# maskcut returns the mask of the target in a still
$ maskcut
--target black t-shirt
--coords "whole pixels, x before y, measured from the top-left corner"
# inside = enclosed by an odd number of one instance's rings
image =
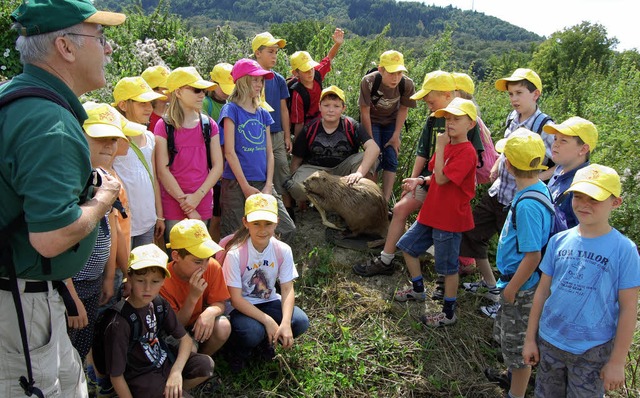
[[[337,129],[329,134],[325,130],[321,122],[318,121],[317,131],[314,138],[310,132],[312,131],[314,123],[307,124],[296,139],[293,145],[292,154],[303,159],[303,164],[307,164],[324,167],[335,167],[353,154],[357,153],[359,149],[367,140],[371,139],[361,126],[354,120],[349,117],[349,122],[352,123],[355,133],[352,138],[353,144],[349,140],[345,131],[345,119],[344,117]]]

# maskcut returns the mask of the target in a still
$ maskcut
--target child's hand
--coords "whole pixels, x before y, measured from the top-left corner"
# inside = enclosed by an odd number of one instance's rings
[[[283,347],[283,348],[287,349],[293,346],[294,340],[290,324],[281,324],[278,328],[273,340],[275,342],[279,341]]]
[[[405,192],[407,193],[411,192],[412,193],[414,198],[415,198],[415,191],[422,179],[418,178],[404,178],[403,181],[402,187],[403,191],[403,196]]]
[[[623,387],[625,382],[624,363],[617,363],[607,362],[600,372],[600,379],[603,380],[604,388],[609,391],[618,389]]]
[[[390,146],[395,150],[396,154],[396,157],[399,153],[400,145],[401,144],[399,134],[398,136],[394,135],[387,142],[384,146],[384,148]]]
[[[201,343],[207,341],[211,337],[215,324],[216,316],[210,311],[204,310],[197,319],[192,328],[193,336],[195,340]]]
[[[537,344],[535,341],[530,341],[526,338],[523,348],[522,356],[523,354],[524,363],[528,365],[535,366],[539,361],[539,352]]]
[[[279,326],[275,321],[275,320],[268,315],[264,314],[267,319],[264,324],[267,334],[268,343],[273,344],[276,342],[275,336],[279,328]]]
[[[341,44],[340,45],[344,43],[344,32],[342,29],[338,28],[336,28],[332,36],[334,43],[339,44]]]
[[[272,184],[265,184],[264,188],[262,189],[261,193],[269,195],[273,194],[272,193]]]
[[[180,202],[180,206],[183,212],[187,214],[196,209],[201,200],[200,194],[197,192],[195,193],[187,194],[182,197]]]
[[[436,149],[441,149],[445,147],[450,141],[450,136],[446,133],[438,133],[436,139]]]
[[[181,372],[175,371],[172,370],[168,376],[167,381],[165,385],[164,396],[166,398],[182,398],[182,384],[183,382]]]
[[[254,194],[261,193],[261,191],[254,187],[249,185],[248,188],[242,190],[245,197],[245,199]]]
[[[204,269],[198,269],[193,273],[189,279],[189,294],[192,298],[196,299],[201,296],[208,285],[207,281],[203,277]]]
[[[363,178],[363,175],[359,172],[356,171],[356,172],[343,177],[349,186],[357,183],[359,180]]]
[[[114,278],[104,278],[103,281],[100,299],[99,300],[99,305],[103,305],[105,304],[113,297],[114,293]]]
[[[201,220],[202,218],[200,214],[196,210],[192,210],[191,212],[185,214],[187,218],[192,219],[196,219]]]

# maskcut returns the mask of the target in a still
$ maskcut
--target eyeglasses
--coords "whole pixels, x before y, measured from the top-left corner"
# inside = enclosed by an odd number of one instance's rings
[[[197,88],[190,86],[185,86],[187,87],[196,94],[200,94],[206,91],[204,90],[206,89]]]
[[[80,36],[85,37],[90,37],[98,39],[100,45],[104,47],[107,43],[107,40],[104,34],[97,36],[98,35],[93,35],[77,33],[65,33],[64,35]]]

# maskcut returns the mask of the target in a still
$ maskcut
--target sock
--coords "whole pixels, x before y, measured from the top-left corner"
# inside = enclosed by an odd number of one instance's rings
[[[422,275],[419,276],[412,279],[413,290],[417,293],[425,292],[424,291],[424,283]]]
[[[382,262],[386,265],[390,265],[395,256],[395,254],[389,254],[382,251],[380,255],[380,258]]]
[[[457,304],[456,296],[452,298],[448,297],[444,297],[443,311],[448,319],[449,319],[453,318]]]

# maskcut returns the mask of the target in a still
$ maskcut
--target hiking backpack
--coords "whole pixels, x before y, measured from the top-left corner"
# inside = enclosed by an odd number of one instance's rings
[[[200,125],[206,150],[206,154],[208,170],[212,170],[211,156],[210,151],[211,133],[212,129],[209,117],[200,113],[199,115]],[[175,156],[178,152],[175,146],[175,127],[168,122],[168,120],[164,119],[167,138],[167,143],[169,160],[167,167],[171,166],[174,160]]]
[[[354,148],[355,137],[356,133],[354,121],[350,118],[343,115],[341,118],[341,122],[343,125],[343,129],[350,145]],[[310,148],[315,138],[322,123],[322,119],[316,119],[305,126],[306,131],[305,136],[309,149]]]
[[[378,91],[382,82],[382,75],[378,72],[378,67],[375,67],[368,70],[365,74],[365,76],[375,72],[375,75],[371,90],[370,98],[373,106],[377,105],[378,101],[382,98]],[[404,75],[403,75],[398,85],[399,93],[400,93],[400,97],[404,96],[405,88],[405,79]]]
[[[291,112],[293,93],[297,92],[301,98],[303,103],[304,116],[305,122],[302,124],[306,124],[307,120],[307,116],[311,105],[311,101],[308,89],[301,83],[297,77],[290,77],[286,79],[287,86],[289,93],[289,97],[286,101],[288,111]],[[314,81],[318,83],[322,89],[322,77],[319,71],[314,69]],[[313,115],[310,120],[318,116],[319,115]],[[293,128],[291,130],[293,133]]]
[[[93,363],[96,370],[103,375],[107,375],[106,370],[106,356],[104,344],[105,333],[109,325],[114,322],[116,318],[115,314],[120,314],[122,318],[126,319],[130,329],[130,336],[127,351],[127,357],[132,350],[143,338],[142,331],[142,321],[133,307],[127,304],[126,299],[121,299],[120,301],[99,315],[95,325],[94,339],[92,345],[92,349]],[[156,320],[157,330],[159,331],[169,311],[169,304],[159,295],[152,300]],[[161,346],[167,353],[169,360],[173,360],[173,356],[163,340],[159,339]],[[156,364],[151,364],[142,369],[135,369],[143,372],[146,369],[150,370],[156,367]]]
[[[547,240],[556,233],[562,231],[557,229],[559,228],[556,224],[557,218],[554,204],[549,197],[540,191],[530,190],[523,193],[518,200],[511,204],[511,221],[514,231],[517,231],[517,220],[516,213],[517,205],[523,200],[529,199],[534,200],[542,204],[549,212],[552,216],[552,221],[550,231]],[[518,253],[521,253],[518,240],[516,235],[516,249]],[[546,248],[546,243],[542,246],[541,252],[543,255]]]
[[[481,153],[478,154],[478,165],[476,171],[476,178],[477,184],[484,184],[490,182],[490,172],[499,156],[496,150],[492,139],[490,130],[482,120],[483,119],[477,118],[479,133],[484,149]]]

